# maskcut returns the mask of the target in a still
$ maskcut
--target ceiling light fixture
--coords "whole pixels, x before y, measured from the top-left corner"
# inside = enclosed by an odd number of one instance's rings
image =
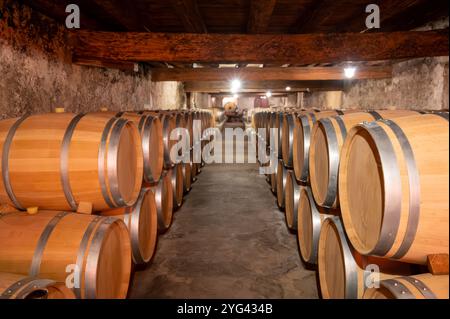
[[[231,87],[230,89],[232,93],[237,93],[241,87],[242,85],[241,81],[237,79],[235,79],[231,81]]]
[[[345,67],[344,70],[344,74],[347,79],[350,79],[354,77],[356,73],[356,67],[350,66],[349,67]]]

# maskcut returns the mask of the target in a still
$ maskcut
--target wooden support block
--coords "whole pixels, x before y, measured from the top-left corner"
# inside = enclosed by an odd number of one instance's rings
[[[80,202],[77,209],[77,213],[85,214],[89,215],[92,214],[93,207],[92,203],[88,202]]]
[[[31,207],[27,208],[27,213],[30,215],[34,215],[38,213],[39,209],[38,207]]]
[[[434,275],[448,275],[449,273],[449,254],[435,254],[433,255],[429,255],[427,258],[427,264],[429,272]]]

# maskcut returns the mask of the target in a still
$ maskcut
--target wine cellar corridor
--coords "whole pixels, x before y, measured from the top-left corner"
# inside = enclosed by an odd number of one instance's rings
[[[192,190],[185,198],[185,203],[174,215],[174,224],[167,234],[160,237],[157,254],[148,269],[136,272],[130,291],[130,297],[143,298],[250,298],[317,298],[316,272],[306,269],[297,253],[297,241],[295,235],[290,234],[286,226],[284,214],[279,211],[264,175],[259,175],[257,164],[213,164],[204,167],[198,180]]]

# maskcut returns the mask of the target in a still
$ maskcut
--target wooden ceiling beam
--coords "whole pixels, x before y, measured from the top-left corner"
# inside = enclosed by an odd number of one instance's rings
[[[266,95],[264,94],[267,93],[263,91],[259,92],[256,91],[254,92],[241,93],[240,92],[239,97],[254,97]],[[220,98],[232,96],[235,94],[223,92],[218,92],[220,93],[211,93],[212,98],[213,97]],[[272,92],[272,97],[286,97],[290,94],[287,93],[277,92]]]
[[[250,12],[248,22],[247,28],[247,32],[251,34],[258,34],[265,33],[269,25],[270,19],[276,4],[277,0],[251,0]]]
[[[135,72],[139,72],[139,65],[136,63],[125,61],[112,61],[98,60],[90,58],[82,57],[74,57],[72,63],[76,65],[94,67],[114,69],[118,69],[124,71]]]
[[[198,63],[206,62],[233,63],[258,63],[305,64],[352,61],[365,61],[436,56],[447,56],[449,52],[449,37],[448,30],[426,31],[414,31],[382,33],[356,33],[281,35],[204,34],[144,33],[101,32],[80,30],[73,32],[76,38],[74,50],[74,55],[95,57],[102,59],[129,61],[154,61]]]
[[[281,92],[288,93],[285,88],[290,86],[292,93],[296,92],[312,90],[325,90],[332,91],[344,89],[344,81],[246,81],[242,83],[242,87],[239,93],[246,92],[265,92],[269,90],[273,92]],[[211,82],[199,81],[184,82],[184,87],[186,92],[202,92],[206,93],[223,92],[230,92],[230,83],[227,81],[213,81]]]
[[[374,29],[368,30],[365,24],[367,14],[355,14],[353,19],[347,21],[341,25],[336,27],[336,31],[341,32],[352,32],[371,31],[378,32],[409,30],[418,27],[427,22],[435,20],[440,17],[448,15],[449,5],[448,0],[435,0],[431,6],[429,0],[405,0],[401,1],[395,0],[384,0],[379,3],[380,11],[380,29]],[[360,13],[365,11],[366,2],[359,7]]]
[[[222,68],[218,69],[210,68],[184,69],[174,68],[170,69],[164,68],[152,69],[152,81],[214,81],[231,80],[236,78],[245,81],[280,80],[302,80],[306,81],[311,80],[342,80],[346,79],[343,67],[305,67],[303,68],[241,68],[237,69],[231,68]],[[354,79],[373,79],[390,78],[392,75],[392,66],[366,67],[362,66],[358,67]]]
[[[170,0],[171,5],[177,15],[181,20],[186,32],[191,33],[207,33],[207,28],[201,15],[199,9],[195,0]]]

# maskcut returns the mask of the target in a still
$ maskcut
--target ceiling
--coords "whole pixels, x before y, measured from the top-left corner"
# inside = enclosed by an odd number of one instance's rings
[[[448,15],[449,7],[449,0],[340,0],[171,0],[21,0],[27,5],[63,24],[67,16],[65,9],[68,4],[78,4],[81,12],[81,28],[86,30],[124,32],[129,31],[135,32],[233,34],[295,34],[316,33],[371,32],[374,30],[366,30],[365,21],[368,14],[365,10],[367,4],[374,3],[380,5],[381,27],[374,32],[408,31]],[[194,64],[190,63],[168,63],[154,61],[147,64],[154,67],[188,68],[197,67],[217,68],[226,66],[213,63]],[[254,67],[331,67],[339,64],[333,63],[305,65],[294,64],[290,65],[250,65]],[[228,66],[239,68],[248,66],[237,64]],[[363,63],[367,66],[380,64],[376,62]]]
[[[376,31],[409,30],[448,14],[449,4],[448,0],[374,0],[369,2],[364,0],[250,0],[106,0],[24,0],[23,2],[35,9],[63,23],[66,17],[65,8],[68,4],[74,3],[80,6],[82,16],[81,23],[84,29],[108,31],[140,31],[180,33],[184,32],[201,33],[260,33],[279,34],[331,32],[360,32],[365,30],[365,8],[368,3],[375,3],[379,5],[381,14],[381,28]],[[250,21],[253,14],[259,14],[258,26],[254,27]]]

